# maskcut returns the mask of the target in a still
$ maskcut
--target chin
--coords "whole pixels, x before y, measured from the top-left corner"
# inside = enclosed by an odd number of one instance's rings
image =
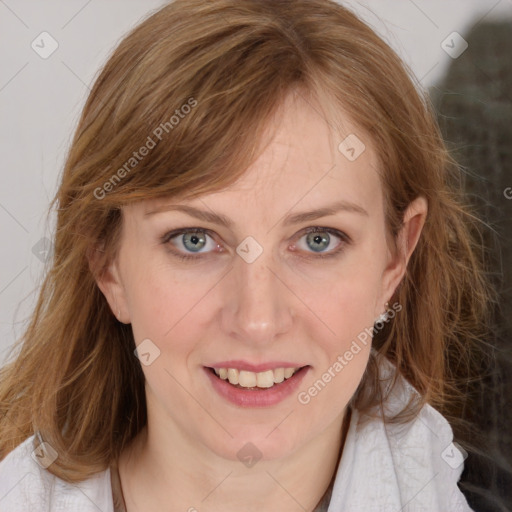
[[[211,446],[211,436],[208,440],[208,448],[219,456],[228,460],[237,460],[249,467],[259,461],[264,460],[272,460],[284,458],[294,452],[298,447],[294,437],[290,436],[288,432],[272,431],[275,427],[270,428],[264,427],[257,428],[253,426],[248,428],[236,431],[236,435],[231,429],[230,432],[234,437],[229,439],[226,443],[226,436],[222,436],[223,445]]]

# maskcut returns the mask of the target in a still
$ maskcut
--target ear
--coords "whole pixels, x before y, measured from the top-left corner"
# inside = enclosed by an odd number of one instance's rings
[[[126,294],[124,286],[121,279],[117,258],[111,262],[106,264],[104,245],[91,248],[87,251],[87,256],[90,269],[99,288],[105,297],[114,315],[121,323],[130,324],[130,319],[129,310],[127,306]]]
[[[405,274],[408,262],[417,244],[426,219],[428,208],[428,202],[423,196],[419,196],[410,203],[404,213],[403,223],[397,238],[397,249],[394,256],[390,254],[390,261],[383,273],[382,288],[382,294],[376,305],[377,310],[376,314],[379,315],[385,310],[384,304],[389,301]]]

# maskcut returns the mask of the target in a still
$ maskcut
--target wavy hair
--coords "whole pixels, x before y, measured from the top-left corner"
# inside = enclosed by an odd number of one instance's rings
[[[395,243],[407,205],[420,194],[428,200],[428,217],[405,275],[391,300],[402,305],[402,311],[372,338],[374,350],[390,359],[421,395],[419,402],[408,404],[393,421],[404,421],[428,402],[449,417],[463,398],[460,382],[468,382],[474,351],[480,347],[491,294],[482,263],[481,225],[464,198],[460,169],[446,149],[428,96],[392,49],[350,10],[330,0],[174,0],[148,16],[121,41],[100,72],[85,104],[68,153],[58,190],[49,208],[57,217],[53,254],[40,289],[38,300],[23,336],[13,346],[20,351],[0,371],[0,459],[36,431],[60,454],[48,470],[68,482],[78,482],[108,467],[147,422],[143,372],[137,359],[131,326],[118,322],[94,280],[115,256],[118,248],[123,206],[135,201],[166,197],[194,197],[226,188],[243,174],[255,157],[269,121],[292,90],[320,101],[326,118],[336,126],[336,117],[342,110],[370,137],[380,161],[389,244]],[[377,366],[373,356],[350,406],[366,411],[380,401]],[[100,255],[96,267],[90,267],[89,257],[95,249]]]

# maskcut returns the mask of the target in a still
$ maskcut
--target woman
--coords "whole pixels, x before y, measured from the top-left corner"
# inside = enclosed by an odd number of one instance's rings
[[[175,0],[145,20],[121,42],[98,77],[82,113],[54,203],[58,208],[54,257],[18,356],[2,369],[0,387],[1,421],[0,508],[8,510],[205,511],[231,510],[312,511],[471,510],[457,485],[465,454],[455,444],[448,420],[461,397],[452,363],[469,368],[471,348],[478,348],[489,292],[470,231],[476,226],[457,189],[458,168],[445,149],[429,103],[391,49],[366,25],[345,8],[331,1]]]

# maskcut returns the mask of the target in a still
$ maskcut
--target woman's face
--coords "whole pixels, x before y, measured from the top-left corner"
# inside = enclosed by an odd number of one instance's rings
[[[284,457],[342,421],[345,407],[362,379],[370,351],[369,332],[403,275],[404,265],[392,259],[386,241],[382,191],[377,173],[379,163],[369,140],[346,118],[341,135],[329,136],[329,127],[316,108],[290,96],[278,121],[276,136],[242,178],[230,188],[189,201],[147,201],[126,207],[119,256],[111,270],[112,280],[101,287],[121,321],[131,323],[145,377],[149,423],[161,432],[179,434],[196,445],[233,460],[252,450],[265,459]],[[283,368],[305,368],[283,382]],[[338,149],[339,142],[354,133],[366,147],[355,145],[353,135]],[[226,370],[234,383],[238,374],[242,388],[222,379]],[[222,368],[220,378],[209,368]],[[198,230],[193,233],[177,234],[180,230]]]

